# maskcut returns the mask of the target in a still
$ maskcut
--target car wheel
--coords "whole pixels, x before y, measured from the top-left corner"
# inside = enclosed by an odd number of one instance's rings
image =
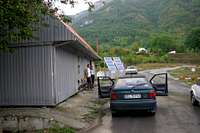
[[[98,97],[101,98],[103,97],[99,94]]]
[[[193,106],[197,106],[199,103],[196,99],[194,94],[193,93],[192,91],[191,96],[191,101]]]
[[[156,112],[151,112],[151,116],[155,116]]]
[[[150,110],[149,112],[151,116],[154,116],[156,113],[156,111],[154,110]]]

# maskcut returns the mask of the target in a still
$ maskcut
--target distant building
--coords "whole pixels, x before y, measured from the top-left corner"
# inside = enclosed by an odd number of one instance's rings
[[[90,63],[94,60],[99,60],[100,58],[97,54],[84,39],[79,36],[70,26],[53,17],[45,16],[43,21],[49,26],[44,26],[41,24],[35,24],[35,26],[38,30],[34,32],[34,38],[27,40],[19,41],[10,46],[16,49],[14,53],[0,53],[0,106],[54,106],[68,98],[73,95],[77,92],[83,78],[84,74],[84,69],[88,63]]]
[[[171,51],[169,52],[167,53],[169,54],[176,54],[176,51]]]
[[[136,54],[147,54],[148,52],[149,51],[145,48],[139,48],[137,53],[136,51]]]

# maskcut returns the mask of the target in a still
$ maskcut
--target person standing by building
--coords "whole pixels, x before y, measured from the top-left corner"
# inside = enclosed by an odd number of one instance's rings
[[[95,75],[95,71],[93,66],[92,64],[90,68],[91,72],[91,83],[92,89],[94,87]]]
[[[87,64],[87,69],[86,67],[85,73],[87,80],[87,88],[90,89],[92,88],[91,83],[91,73],[90,66],[91,65]]]

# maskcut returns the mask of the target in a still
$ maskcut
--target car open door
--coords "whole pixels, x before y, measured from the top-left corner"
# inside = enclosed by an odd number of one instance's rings
[[[114,85],[114,80],[107,76],[101,76],[103,77],[99,77],[97,78],[98,84],[98,92],[99,98],[109,98],[110,97],[110,93]]]
[[[196,91],[196,96],[197,94],[196,98],[200,101],[200,82],[197,82],[195,89]]]
[[[150,80],[150,82],[155,89],[158,96],[167,96],[168,94],[168,77],[167,73],[158,73],[160,74],[155,74]]]

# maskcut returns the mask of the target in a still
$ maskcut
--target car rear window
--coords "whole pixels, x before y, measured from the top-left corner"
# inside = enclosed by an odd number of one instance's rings
[[[116,82],[115,88],[128,88],[133,87],[139,85],[146,85],[144,84],[148,85],[148,81],[144,78],[121,78],[123,79],[118,79],[117,84]]]
[[[135,67],[133,66],[128,66],[127,69],[135,69]]]

